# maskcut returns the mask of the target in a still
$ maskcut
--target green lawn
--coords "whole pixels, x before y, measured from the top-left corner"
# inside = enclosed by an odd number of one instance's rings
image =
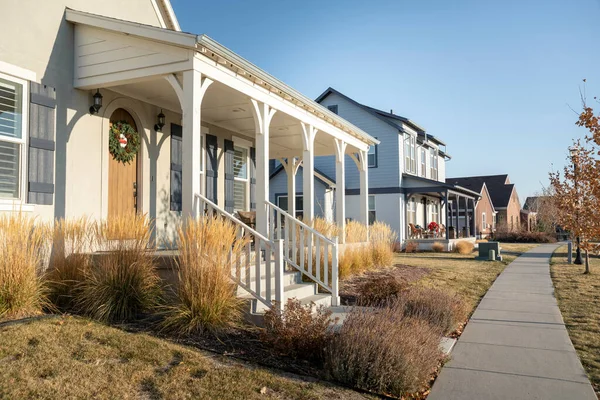
[[[444,289],[455,292],[463,296],[471,312],[472,312],[498,275],[503,271],[505,267],[519,255],[538,246],[537,244],[501,243],[501,253],[504,261],[480,261],[474,259],[476,253],[465,255],[454,253],[436,253],[432,252],[410,253],[397,253],[394,263],[430,269],[429,273],[414,284],[416,284]]]
[[[59,317],[0,325],[0,399],[251,399],[365,399],[360,393],[317,380],[309,380],[225,358],[220,356],[179,345],[144,334],[129,333],[78,317]]]
[[[551,272],[559,307],[566,325],[569,335],[596,392],[600,396],[600,259],[596,256],[590,257],[590,264],[591,274],[585,276],[583,265],[567,264],[567,246],[562,246],[556,250],[552,259]]]

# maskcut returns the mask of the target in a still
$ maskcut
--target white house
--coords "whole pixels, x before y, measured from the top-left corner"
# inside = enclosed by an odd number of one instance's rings
[[[474,208],[480,194],[466,188],[446,182],[446,164],[450,159],[443,141],[427,132],[413,121],[393,113],[378,110],[360,103],[332,88],[328,88],[316,101],[377,139],[382,143],[370,147],[367,158],[369,196],[367,201],[369,222],[377,220],[387,222],[397,233],[401,243],[411,240],[419,241],[421,249],[426,249],[435,241],[445,243],[449,249],[458,238],[475,241]],[[332,156],[320,156],[315,159],[315,166],[324,176],[336,176],[335,183],[336,194],[333,206],[339,220],[340,191],[345,193],[345,217],[365,221],[361,217],[364,200],[360,197],[362,178],[358,168],[347,168],[344,180],[337,177],[335,173],[339,159]],[[454,229],[458,209],[463,216],[466,210],[469,221],[463,229]],[[432,220],[444,226],[445,232],[430,233],[425,230]],[[361,161],[347,154],[344,163],[360,165]],[[316,201],[325,204],[324,200],[318,199]]]
[[[336,238],[322,238],[293,217],[282,215],[269,200],[269,159],[303,159],[304,177],[303,215],[314,216],[314,156],[347,154],[366,160],[368,149],[378,141],[342,118],[314,102],[206,36],[181,32],[169,0],[104,0],[98,3],[80,0],[9,0],[2,8],[6,17],[0,29],[0,209],[6,211],[22,210],[45,220],[86,215],[100,220],[126,213],[146,213],[155,223],[155,243],[157,247],[171,244],[177,223],[211,208],[229,218],[233,212],[256,210],[255,257],[247,257],[247,282],[238,282],[264,304],[283,299],[283,263],[302,269],[296,259],[297,245],[285,235],[273,215],[286,219],[286,226],[308,230],[312,242],[337,255]],[[337,301],[337,277],[321,273],[317,281],[330,292],[333,303]],[[136,135],[120,136],[121,130],[109,135],[111,128],[128,125],[139,135],[140,145],[136,154]],[[123,154],[132,157],[130,164],[115,161],[114,156]],[[364,215],[366,219],[367,187],[362,185]],[[251,228],[236,221],[245,231]],[[270,286],[273,273],[276,288]],[[344,175],[343,165],[336,173]],[[259,279],[266,273],[266,282]]]

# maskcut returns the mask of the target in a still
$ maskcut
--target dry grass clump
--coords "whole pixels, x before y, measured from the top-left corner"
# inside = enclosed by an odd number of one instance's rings
[[[433,252],[438,252],[436,253],[443,252],[445,248],[445,247],[442,243],[436,242],[434,242],[431,247]]]
[[[190,221],[178,229],[178,246],[180,253],[178,263],[178,281],[175,304],[166,308],[166,316],[163,322],[163,329],[180,334],[190,334],[206,332],[216,333],[238,324],[242,318],[241,308],[242,302],[236,295],[236,286],[231,282],[232,265],[242,257],[243,251],[249,239],[247,237],[238,239],[236,226],[221,217],[206,217],[200,220]]]
[[[392,265],[394,254],[394,244],[396,241],[397,236],[390,226],[382,222],[377,221],[369,227],[369,244],[372,255],[373,263],[376,267],[386,267]]]
[[[91,264],[91,250],[93,238],[93,225],[88,218],[83,217],[75,220],[66,220],[62,219],[55,221],[52,233],[52,250],[48,270],[45,278],[49,293],[48,297],[52,304],[62,311],[73,311],[76,303],[77,290]]]
[[[358,302],[360,305],[375,306],[382,306],[396,300],[403,288],[403,286],[393,275],[379,275],[381,276],[376,276],[372,279],[368,279],[363,282],[358,289],[359,295]]]
[[[312,303],[303,306],[298,299],[288,299],[283,311],[269,310],[265,313],[264,320],[265,327],[261,339],[278,352],[292,357],[305,359],[313,361],[320,361],[323,356],[323,350],[330,341],[333,331],[331,326],[335,321],[331,319],[332,311],[321,306],[317,307]]]
[[[417,318],[426,321],[437,328],[441,330],[442,334],[446,334],[450,333],[461,323],[467,318],[468,310],[462,298],[455,294],[451,294],[438,289],[416,286],[402,293],[399,299],[398,307],[406,317]]]
[[[345,239],[346,243],[362,243],[367,241],[367,226],[357,221],[350,220],[346,222],[345,233]]]
[[[442,356],[439,347],[441,337],[440,332],[425,321],[407,317],[394,305],[375,310],[360,308],[354,309],[347,317],[343,325],[325,351],[325,368],[332,378],[345,384],[365,390],[397,397],[416,392],[424,388]]]
[[[455,244],[455,246],[454,251],[458,253],[463,255],[467,255],[472,253],[474,248],[474,244],[470,242],[466,241],[460,241]]]
[[[316,231],[329,238],[333,238],[337,237],[339,233],[339,229],[336,223],[332,221],[328,221],[325,219],[320,217],[316,217],[311,221],[305,221],[306,225],[313,227]]]
[[[35,219],[19,212],[14,214],[4,214],[0,216],[0,319],[7,318],[16,318],[39,313],[46,304],[46,292],[41,277],[41,271],[43,267],[44,253],[47,236],[47,231],[43,225],[35,226]]]
[[[84,280],[77,286],[78,296],[78,311],[102,322],[113,322],[130,320],[143,313],[151,310],[158,304],[161,292],[159,278],[156,269],[156,261],[153,253],[146,249],[150,239],[151,232],[148,218],[143,215],[130,214],[112,218],[94,225],[93,230],[95,248],[108,251],[94,256],[92,264],[84,273]]]
[[[407,241],[405,247],[405,252],[408,253],[416,253],[418,250],[418,243],[413,241]]]
[[[369,270],[373,269],[374,265],[371,252],[368,245],[357,245],[353,246],[347,247],[339,259],[339,276],[341,280],[352,275],[359,274]]]

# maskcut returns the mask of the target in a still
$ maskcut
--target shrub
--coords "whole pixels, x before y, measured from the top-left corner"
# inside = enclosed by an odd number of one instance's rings
[[[359,304],[363,305],[378,306],[382,306],[396,300],[403,287],[401,283],[393,276],[389,275],[382,275],[374,277],[375,278],[365,280],[358,289],[359,294],[358,299]]]
[[[460,254],[467,255],[472,253],[474,248],[474,244],[470,242],[466,241],[460,241],[455,244],[455,246],[454,251]]]
[[[346,243],[362,243],[367,241],[367,226],[357,221],[350,220],[346,222],[345,233],[345,239]]]
[[[299,300],[289,298],[282,311],[269,310],[265,313],[264,320],[265,328],[260,338],[278,352],[293,357],[307,359],[313,361],[320,361],[323,355],[323,351],[332,336],[332,325],[335,321],[331,319],[332,311],[319,305],[313,313],[314,303],[303,306]]]
[[[329,238],[333,238],[338,237],[339,229],[336,223],[332,221],[328,221],[323,218],[317,217],[311,221],[305,221],[306,224],[313,227],[316,231]]]
[[[546,232],[513,231],[509,231],[503,230],[495,233],[494,240],[510,243],[552,243],[556,242],[556,238],[552,235]]]
[[[52,252],[50,258],[49,266],[45,279],[49,291],[48,297],[52,304],[62,311],[72,311],[76,303],[77,291],[84,279],[86,271],[88,271],[91,264],[92,225],[86,217],[69,221],[62,219],[55,221],[52,233]]]
[[[374,266],[379,267],[386,267],[391,265],[393,261],[394,253],[393,251],[396,240],[396,235],[393,231],[390,226],[382,222],[376,222],[369,227],[369,244],[372,256]]]
[[[405,252],[408,253],[414,253],[418,251],[418,243],[416,242],[411,241],[407,241],[405,245]]]
[[[78,310],[82,313],[103,322],[114,322],[130,320],[142,313],[152,310],[158,303],[160,296],[160,280],[157,274],[155,257],[152,252],[146,250],[150,237],[150,231],[149,222],[146,216],[136,215],[122,215],[94,225],[94,240],[96,248],[105,251],[95,256],[91,266],[84,273],[84,278],[77,288],[79,292]]]
[[[426,322],[418,319],[406,318],[394,305],[378,309],[358,308],[351,311],[337,334],[330,342],[325,351],[325,368],[329,375],[339,382],[365,390],[398,397],[421,390],[427,382],[441,358],[439,347],[441,337],[439,332]]]
[[[403,292],[398,303],[398,309],[407,317],[421,319],[440,329],[442,334],[446,334],[450,333],[455,329],[457,325],[465,320],[467,316],[467,309],[463,301],[458,295],[450,294],[435,288],[415,287]]]
[[[372,254],[368,245],[358,245],[357,246],[347,247],[339,259],[339,275],[341,279],[345,278],[352,275],[362,273],[373,268],[374,267]]]
[[[162,325],[163,329],[180,334],[190,334],[206,332],[216,333],[240,323],[242,315],[241,308],[242,302],[236,295],[236,286],[231,280],[232,266],[237,260],[241,260],[244,248],[249,241],[249,237],[237,238],[237,227],[230,222],[220,217],[206,217],[201,220],[191,221],[178,229],[178,246],[180,254],[177,264],[178,270],[178,281],[175,304],[166,308],[166,316]]]
[[[434,242],[431,248],[433,252],[442,252],[445,250],[445,246],[442,243],[438,242]]]
[[[0,319],[7,318],[16,318],[39,313],[46,304],[46,299],[44,285],[40,277],[44,259],[44,251],[47,240],[47,231],[44,226],[36,226],[34,219],[19,212],[15,214],[5,214],[0,216]]]

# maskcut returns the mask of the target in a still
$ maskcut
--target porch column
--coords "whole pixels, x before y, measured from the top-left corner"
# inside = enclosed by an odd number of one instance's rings
[[[312,221],[314,218],[314,138],[318,130],[311,125],[301,122],[303,134],[303,214],[303,219],[306,221]]]
[[[334,142],[336,155],[336,220],[339,231],[339,243],[345,243],[345,218],[346,220],[345,211],[345,152],[347,144],[341,140],[334,138]]]
[[[195,195],[205,193],[201,189],[200,180],[201,156],[200,152],[201,140],[201,104],[204,94],[213,81],[207,78],[203,78],[200,72],[193,69],[183,72],[182,136],[182,180],[181,184],[182,192],[182,215],[183,219],[196,217],[197,210],[197,205],[195,201]]]
[[[269,129],[270,123],[276,111],[267,104],[259,102],[255,99],[251,99],[254,118],[256,135],[255,139],[256,157],[256,220],[256,228],[258,232],[267,237],[268,237],[268,218],[266,204],[269,198]]]
[[[298,168],[300,164],[298,159],[295,157],[291,157],[286,159],[279,159],[286,172],[287,176],[288,212],[291,215],[295,217],[296,215],[296,175]]]
[[[369,197],[368,174],[368,151],[362,151],[359,153],[360,157],[360,164],[359,168],[360,174],[360,222],[369,227]]]
[[[465,197],[465,227],[466,237],[470,237],[470,225],[469,206],[469,201],[468,197]]]
[[[461,196],[457,195],[455,196],[456,200],[456,203],[455,224],[454,229],[455,227],[455,238],[459,238],[459,224],[460,204],[460,197]]]
[[[449,195],[448,191],[446,191],[445,196],[445,202],[444,200],[445,206],[445,218],[444,222],[446,227],[445,232],[446,240],[449,240],[449,224],[448,224],[450,208],[449,207]]]

